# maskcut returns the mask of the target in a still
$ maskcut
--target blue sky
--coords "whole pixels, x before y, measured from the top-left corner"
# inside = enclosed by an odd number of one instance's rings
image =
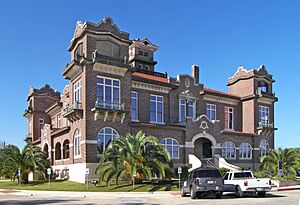
[[[147,1],[69,1],[65,0],[57,1],[32,1],[5,1],[1,3],[0,22],[0,47],[1,73],[0,90],[1,94],[0,107],[1,111],[0,126],[0,139],[12,144],[24,146],[23,139],[27,131],[26,121],[22,114],[27,104],[26,99],[30,84],[34,87],[40,87],[46,83],[61,91],[66,82],[61,75],[62,70],[70,58],[67,50],[74,31],[76,20],[98,22],[105,16],[111,16],[121,30],[129,32],[131,38],[142,38],[147,37],[154,43],[160,46],[155,56],[158,62],[156,68],[160,71],[167,71],[173,78],[179,73],[190,73],[192,64],[200,64],[201,72],[201,82],[207,87],[227,91],[226,84],[227,78],[233,75],[239,65],[244,65],[247,69],[257,68],[263,63],[276,80],[274,89],[279,100],[276,106],[276,147],[300,147],[300,129],[298,124],[300,92],[300,81],[298,76],[300,67],[300,1],[256,0],[196,1],[163,1],[159,0]]]

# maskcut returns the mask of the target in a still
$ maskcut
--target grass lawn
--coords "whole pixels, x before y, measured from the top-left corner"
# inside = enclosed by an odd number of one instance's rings
[[[105,183],[95,186],[89,183],[89,190],[87,191],[94,192],[143,192],[166,191],[178,191],[178,184],[152,184],[148,182],[145,182],[141,184],[136,184],[134,189],[132,189],[132,185],[124,182],[118,185],[113,184],[107,187]],[[7,181],[2,181],[0,184],[0,189],[10,189],[33,190],[48,190],[48,182],[45,181],[31,182],[29,184],[25,185],[22,184],[20,189],[17,182]],[[82,191],[86,192],[86,184],[82,184],[74,182],[66,181],[51,181],[51,191]]]

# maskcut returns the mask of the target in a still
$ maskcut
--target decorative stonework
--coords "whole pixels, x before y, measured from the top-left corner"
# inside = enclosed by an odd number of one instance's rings
[[[227,104],[234,105],[238,105],[239,101],[237,100],[236,100],[229,98],[216,96],[210,95],[206,95],[202,98],[207,101],[212,101],[214,102]]]
[[[271,105],[276,101],[274,99],[266,98],[260,97],[262,98],[258,98],[258,102],[261,103]]]
[[[199,128],[204,129],[204,130],[209,129],[208,125],[206,121],[202,121]]]
[[[187,90],[180,93],[180,98],[182,98],[190,100],[198,100],[198,98],[189,90]]]
[[[124,76],[127,70],[128,69],[124,68],[108,65],[99,63],[95,63],[93,67],[93,70],[105,73],[117,75],[122,76]]]
[[[190,80],[191,79],[187,78],[185,80],[185,85],[188,89],[190,86]]]
[[[152,91],[164,93],[170,93],[168,92],[172,89],[170,88],[161,86],[152,84],[145,83],[134,81],[132,81],[132,88],[142,89]]]

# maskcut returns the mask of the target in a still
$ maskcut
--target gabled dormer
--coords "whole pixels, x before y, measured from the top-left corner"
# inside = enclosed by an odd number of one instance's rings
[[[142,40],[139,39],[133,40],[131,45],[129,47],[129,63],[134,67],[140,70],[145,70],[154,71],[154,66],[157,62],[154,59],[154,52],[158,50],[158,46],[152,43],[146,38]]]

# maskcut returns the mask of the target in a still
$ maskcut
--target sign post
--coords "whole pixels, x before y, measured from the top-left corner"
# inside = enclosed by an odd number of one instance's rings
[[[182,172],[182,167],[178,167],[179,181],[179,191],[180,189],[180,176]]]
[[[88,179],[90,172],[89,173],[89,168],[86,168],[86,173],[85,171],[86,179],[86,185],[87,185],[86,189],[88,190]]]
[[[19,186],[20,188],[21,179],[20,175],[21,177],[21,168],[18,168],[18,174],[19,182]]]
[[[134,190],[135,183],[136,171],[136,167],[134,165],[133,170],[133,188]]]
[[[50,182],[51,174],[51,168],[48,168],[47,171],[48,176],[49,180],[49,182],[48,187],[50,191],[51,186]]]

